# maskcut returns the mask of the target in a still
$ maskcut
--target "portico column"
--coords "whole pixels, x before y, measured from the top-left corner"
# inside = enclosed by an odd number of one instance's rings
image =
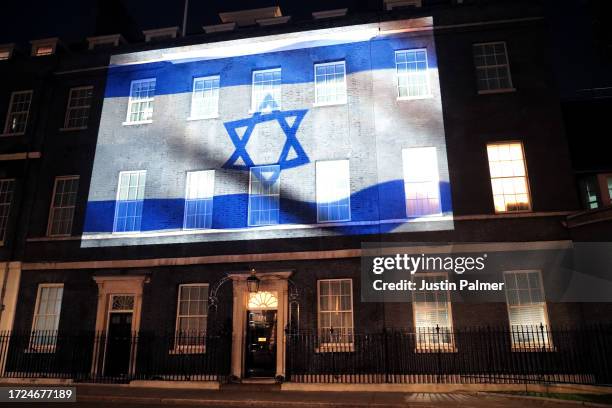
[[[233,287],[233,298],[232,341],[231,364],[231,374],[237,378],[241,378],[244,359],[244,353],[243,346],[245,339],[245,321],[247,294],[248,292],[245,280],[236,280],[232,279]]]

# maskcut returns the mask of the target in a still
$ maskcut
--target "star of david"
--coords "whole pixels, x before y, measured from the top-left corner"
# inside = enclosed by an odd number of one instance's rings
[[[235,147],[235,150],[228,160],[222,167],[227,169],[244,170],[248,170],[252,167],[257,165],[251,158],[246,149],[249,140],[254,129],[258,124],[271,121],[277,121],[285,136],[286,140],[277,162],[281,170],[295,167],[309,163],[309,158],[296,137],[296,134],[307,110],[292,110],[290,111],[274,111],[267,113],[258,112],[254,113],[252,117],[223,123]],[[247,128],[241,138],[239,135],[237,129]],[[295,157],[289,159],[289,154],[293,150]],[[294,118],[293,123],[289,125],[291,117]],[[240,159],[244,164],[238,163]],[[274,178],[278,177],[277,173]]]

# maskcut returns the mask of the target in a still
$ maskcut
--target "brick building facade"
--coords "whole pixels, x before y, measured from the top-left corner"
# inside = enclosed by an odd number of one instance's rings
[[[547,21],[537,3],[499,1],[486,5],[433,2],[417,8],[252,29],[248,28],[75,52],[58,42],[51,56],[15,54],[1,63],[0,70],[15,80],[1,84],[0,110],[8,111],[0,146],[3,305],[0,328],[18,336],[4,343],[2,373],[24,372],[22,365],[40,358],[54,367],[49,372],[118,378],[195,376],[272,377],[309,382],[301,356],[310,355],[322,365],[310,369],[335,374],[326,356],[362,356],[365,335],[409,332],[407,350],[457,356],[479,354],[468,334],[475,327],[494,327],[512,355],[561,355],[570,342],[552,330],[609,322],[610,303],[564,302],[558,269],[573,265],[565,258],[575,242],[568,224],[581,207],[573,173],[551,61]],[[443,305],[432,313],[427,302],[367,302],[362,299],[361,245],[376,242],[418,254],[425,242],[439,254],[448,243],[464,244],[452,253],[494,253],[510,260],[496,264],[495,271],[508,288],[496,302],[465,302],[445,293]],[[597,369],[569,367],[548,373],[569,375],[569,381],[593,382],[608,378]],[[67,368],[66,349],[77,339],[87,357],[79,369]],[[352,363],[351,374],[372,374],[369,362]],[[529,300],[511,301],[512,291],[532,290]],[[13,98],[28,90],[21,106]],[[161,365],[146,368],[146,359]],[[228,30],[226,24],[206,31]]]

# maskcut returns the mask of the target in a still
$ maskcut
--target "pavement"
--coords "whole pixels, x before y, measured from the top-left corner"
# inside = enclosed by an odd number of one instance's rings
[[[255,407],[274,408],[279,407],[302,408],[325,408],[329,407],[346,408],[374,407],[379,408],[431,408],[435,407],[448,408],[490,408],[494,407],[505,408],[532,408],[545,406],[575,408],[579,405],[589,406],[586,404],[556,400],[509,397],[497,394],[483,393],[419,393],[385,392],[312,392],[282,391],[271,388],[246,387],[242,386],[226,387],[220,390],[179,389],[171,388],[140,388],[111,385],[93,385],[77,384],[77,403],[70,403],[70,408],[104,408],[108,407],[119,408],[161,408],[190,406],[209,407]],[[3,403],[1,407],[13,407],[26,408],[31,405],[36,408],[40,408],[42,404],[21,402],[13,404]],[[62,403],[51,403],[52,407]]]

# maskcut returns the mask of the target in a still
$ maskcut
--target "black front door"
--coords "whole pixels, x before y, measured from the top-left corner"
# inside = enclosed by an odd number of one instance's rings
[[[247,311],[246,362],[246,377],[273,377],[276,372],[276,322],[277,310],[251,310]]]
[[[110,313],[107,340],[105,360],[105,375],[110,376],[126,376],[129,371],[130,355],[132,335],[131,336],[132,313]]]

